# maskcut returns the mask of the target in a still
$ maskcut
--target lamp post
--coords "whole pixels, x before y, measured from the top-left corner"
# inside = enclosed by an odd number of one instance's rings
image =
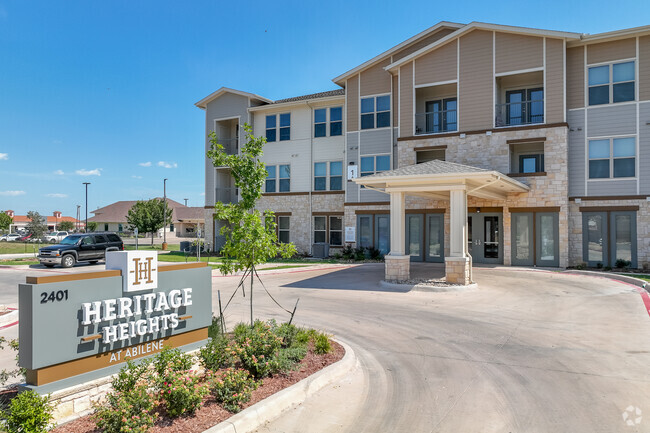
[[[166,184],[167,178],[165,178],[164,181],[164,222],[163,237],[163,241],[162,250],[166,250],[167,246],[166,239],[166,230],[167,226],[166,217],[167,206],[166,199]]]
[[[83,232],[87,233],[88,231],[88,186],[91,183],[87,182],[82,182],[85,186],[85,231]]]

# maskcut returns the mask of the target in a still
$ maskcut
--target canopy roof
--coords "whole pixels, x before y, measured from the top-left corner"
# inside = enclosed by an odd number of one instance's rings
[[[497,171],[444,161],[436,160],[403,167],[393,170],[381,172],[373,175],[356,178],[354,182],[369,188],[388,193],[395,192],[403,192],[409,195],[423,196],[430,198],[448,200],[450,190],[466,189],[468,195],[481,198],[503,200],[510,193],[522,193],[530,190],[528,186]]]

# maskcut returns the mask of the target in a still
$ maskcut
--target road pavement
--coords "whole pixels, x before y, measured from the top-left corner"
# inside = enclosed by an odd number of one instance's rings
[[[262,428],[258,432],[578,432],[650,432],[650,319],[636,287],[606,279],[564,273],[497,267],[474,268],[474,277],[480,288],[463,292],[431,293],[381,289],[378,283],[383,273],[383,264],[366,264],[358,266],[324,266],[319,269],[299,268],[268,272],[262,276],[265,287],[283,307],[290,310],[300,297],[294,323],[324,330],[354,347],[361,367]],[[286,321],[289,315],[275,304],[257,283],[254,294],[254,316]],[[239,290],[225,312],[228,327],[249,319],[249,292],[244,299]],[[0,303],[16,294],[15,284],[37,268],[28,272],[0,269]],[[224,305],[235,289],[240,278],[213,275],[213,308],[217,309],[217,290],[221,290]],[[440,274],[440,265],[414,264],[414,272]],[[628,407],[643,414],[623,416]],[[14,333],[16,328],[1,330],[0,335]]]

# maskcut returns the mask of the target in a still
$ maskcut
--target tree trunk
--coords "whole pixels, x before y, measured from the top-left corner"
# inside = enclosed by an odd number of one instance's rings
[[[154,233],[152,230],[151,235],[151,245],[153,248],[154,242]]]

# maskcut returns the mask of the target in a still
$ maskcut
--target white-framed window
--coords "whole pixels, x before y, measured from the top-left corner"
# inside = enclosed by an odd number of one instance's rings
[[[375,155],[373,156],[365,156],[361,157],[360,164],[360,176],[369,176],[375,174],[379,172],[386,171],[390,170],[390,155]]]
[[[361,129],[368,129],[388,127],[390,126],[390,95],[373,96],[361,98],[360,102],[361,110]]]
[[[267,173],[265,184],[265,192],[269,193],[276,192],[290,192],[290,176],[291,170],[289,164],[282,164],[280,165],[267,165],[265,166]]]
[[[332,161],[330,162],[318,162],[314,163],[314,191],[325,191],[329,189],[331,191],[342,191],[342,169],[343,165],[342,161]]]
[[[635,101],[635,61],[627,61],[622,62],[590,67],[588,69],[588,98],[590,106],[631,101]]]
[[[621,138],[612,138],[589,140],[588,146],[589,166],[589,179],[630,178],[636,177],[636,137],[623,137]]]
[[[325,137],[328,135],[328,122],[329,124],[329,136],[342,136],[342,107],[321,108],[314,110],[314,138]],[[328,120],[328,112],[329,114],[329,123]]]
[[[277,219],[276,224],[278,241],[282,243],[290,243],[290,216],[277,216],[276,219]]]
[[[291,127],[291,113],[283,113],[278,115],[276,114],[266,116],[266,136],[267,142],[275,142],[279,137],[279,141],[286,141],[290,140],[291,135],[290,131]],[[279,134],[278,133],[278,116],[279,118]]]
[[[343,246],[343,225],[342,221],[343,217],[339,215],[320,215],[318,216],[314,216],[314,243],[328,243],[332,246]]]

